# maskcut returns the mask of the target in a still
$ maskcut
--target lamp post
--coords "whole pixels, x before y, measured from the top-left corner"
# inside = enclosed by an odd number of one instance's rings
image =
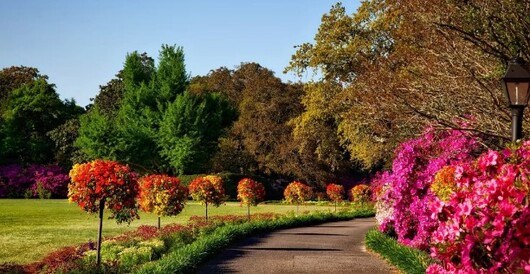
[[[512,143],[522,138],[522,126],[523,112],[528,103],[530,96],[530,73],[523,62],[519,57],[509,62],[505,76],[502,79],[502,85],[506,96],[508,100],[508,104],[511,110],[512,122]]]

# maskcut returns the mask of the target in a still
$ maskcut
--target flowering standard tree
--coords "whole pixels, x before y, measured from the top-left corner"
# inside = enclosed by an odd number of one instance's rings
[[[362,207],[365,203],[371,201],[372,190],[371,189],[368,185],[364,184],[360,184],[355,186],[350,190],[350,197],[352,202],[355,203],[360,203]]]
[[[326,189],[326,193],[329,199],[333,202],[334,202],[335,211],[336,211],[337,203],[343,201],[344,195],[345,193],[343,185],[335,184],[332,183],[327,185]]]
[[[136,174],[130,170],[128,166],[121,165],[114,161],[98,160],[86,163],[74,165],[70,173],[71,182],[68,186],[68,197],[71,202],[75,202],[85,211],[92,213],[99,212],[99,226],[97,250],[97,264],[100,265],[100,253],[103,211],[105,207],[110,210],[112,214],[109,218],[114,218],[119,223],[125,222],[129,223],[136,218],[139,218],[137,211],[136,197],[138,193],[138,187]]]
[[[237,197],[241,202],[241,204],[247,205],[247,216],[250,221],[250,206],[257,206],[260,202],[264,200],[265,196],[265,190],[264,186],[260,183],[248,178],[243,178],[245,179],[240,180],[237,187],[238,194]]]
[[[142,211],[149,212],[156,214],[158,217],[158,227],[160,230],[160,216],[174,216],[179,214],[183,210],[188,194],[188,189],[184,186],[183,186],[178,178],[165,175],[148,175],[139,179],[139,189],[138,202]]]
[[[312,198],[313,194],[311,187],[298,181],[294,181],[291,183],[285,188],[284,193],[284,197],[287,203],[294,204],[298,205],[297,206],[297,214],[299,210],[299,205]]]
[[[222,180],[222,178],[218,176],[213,176],[209,176],[199,177],[195,179],[190,183],[189,187],[189,192],[193,199],[193,200],[198,201],[205,205],[205,215],[207,221],[208,219],[208,205],[211,204],[217,207],[224,203],[226,198]]]

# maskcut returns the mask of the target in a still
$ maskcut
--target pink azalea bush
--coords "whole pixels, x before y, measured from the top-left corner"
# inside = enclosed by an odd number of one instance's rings
[[[451,185],[456,186],[446,199],[436,199],[429,207],[432,217],[438,221],[438,227],[432,235],[431,250],[431,256],[441,263],[432,265],[427,269],[428,273],[529,273],[530,271],[530,141],[526,141],[522,146],[516,149],[506,149],[502,152],[490,151],[483,154],[475,161],[471,163],[455,163],[450,170],[454,170]]]
[[[375,193],[377,193],[376,208],[379,209],[377,218],[380,222],[381,231],[396,233],[399,242],[406,245],[426,250],[429,246],[431,235],[437,227],[437,219],[431,217],[428,205],[437,199],[429,190],[431,184],[437,171],[447,165],[470,160],[479,148],[477,138],[470,136],[467,132],[455,130],[439,130],[429,127],[418,137],[405,142],[398,147],[391,171],[380,174],[372,183]]]
[[[59,166],[53,165],[46,166],[42,165],[32,165],[25,167],[16,164],[0,166],[0,198],[20,198],[25,196],[33,197],[37,197],[39,193],[38,189],[40,188],[40,192],[47,192],[51,198],[66,198],[69,179],[67,172]]]

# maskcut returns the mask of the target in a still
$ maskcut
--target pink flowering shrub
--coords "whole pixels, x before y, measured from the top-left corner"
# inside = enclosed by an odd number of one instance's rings
[[[432,217],[428,205],[438,199],[428,190],[437,171],[447,165],[463,161],[470,161],[479,148],[477,139],[470,136],[467,132],[455,130],[439,130],[429,127],[418,137],[405,142],[398,147],[391,171],[379,175],[372,183],[376,197],[376,207],[386,215],[381,217],[379,210],[377,218],[380,223],[380,229],[386,232],[395,232],[400,243],[425,250],[428,249],[431,235],[436,228],[438,220]]]
[[[38,196],[38,190],[47,192],[52,198],[66,198],[67,192],[67,188],[69,181],[68,173],[60,167],[55,165],[46,166],[40,165],[31,165],[27,167],[23,167],[19,165],[14,164],[12,165],[0,166],[0,198],[20,198],[25,196],[34,197]]]
[[[446,181],[455,180],[447,184],[457,186],[443,199],[436,199],[429,206],[429,210],[438,223],[438,227],[432,235],[431,255],[441,263],[432,265],[427,269],[428,273],[529,273],[530,271],[530,141],[526,141],[519,149],[507,149],[501,152],[489,151],[483,154],[475,161],[471,163],[459,163],[452,166],[453,177],[446,176]]]

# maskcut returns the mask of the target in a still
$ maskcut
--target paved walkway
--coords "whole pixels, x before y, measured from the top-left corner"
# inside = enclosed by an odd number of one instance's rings
[[[223,251],[200,268],[198,273],[340,273],[390,273],[395,272],[381,259],[366,252],[363,243],[365,233],[371,228],[375,226],[375,219],[370,218],[347,221],[334,222],[308,227],[279,230],[269,234],[249,238]]]

